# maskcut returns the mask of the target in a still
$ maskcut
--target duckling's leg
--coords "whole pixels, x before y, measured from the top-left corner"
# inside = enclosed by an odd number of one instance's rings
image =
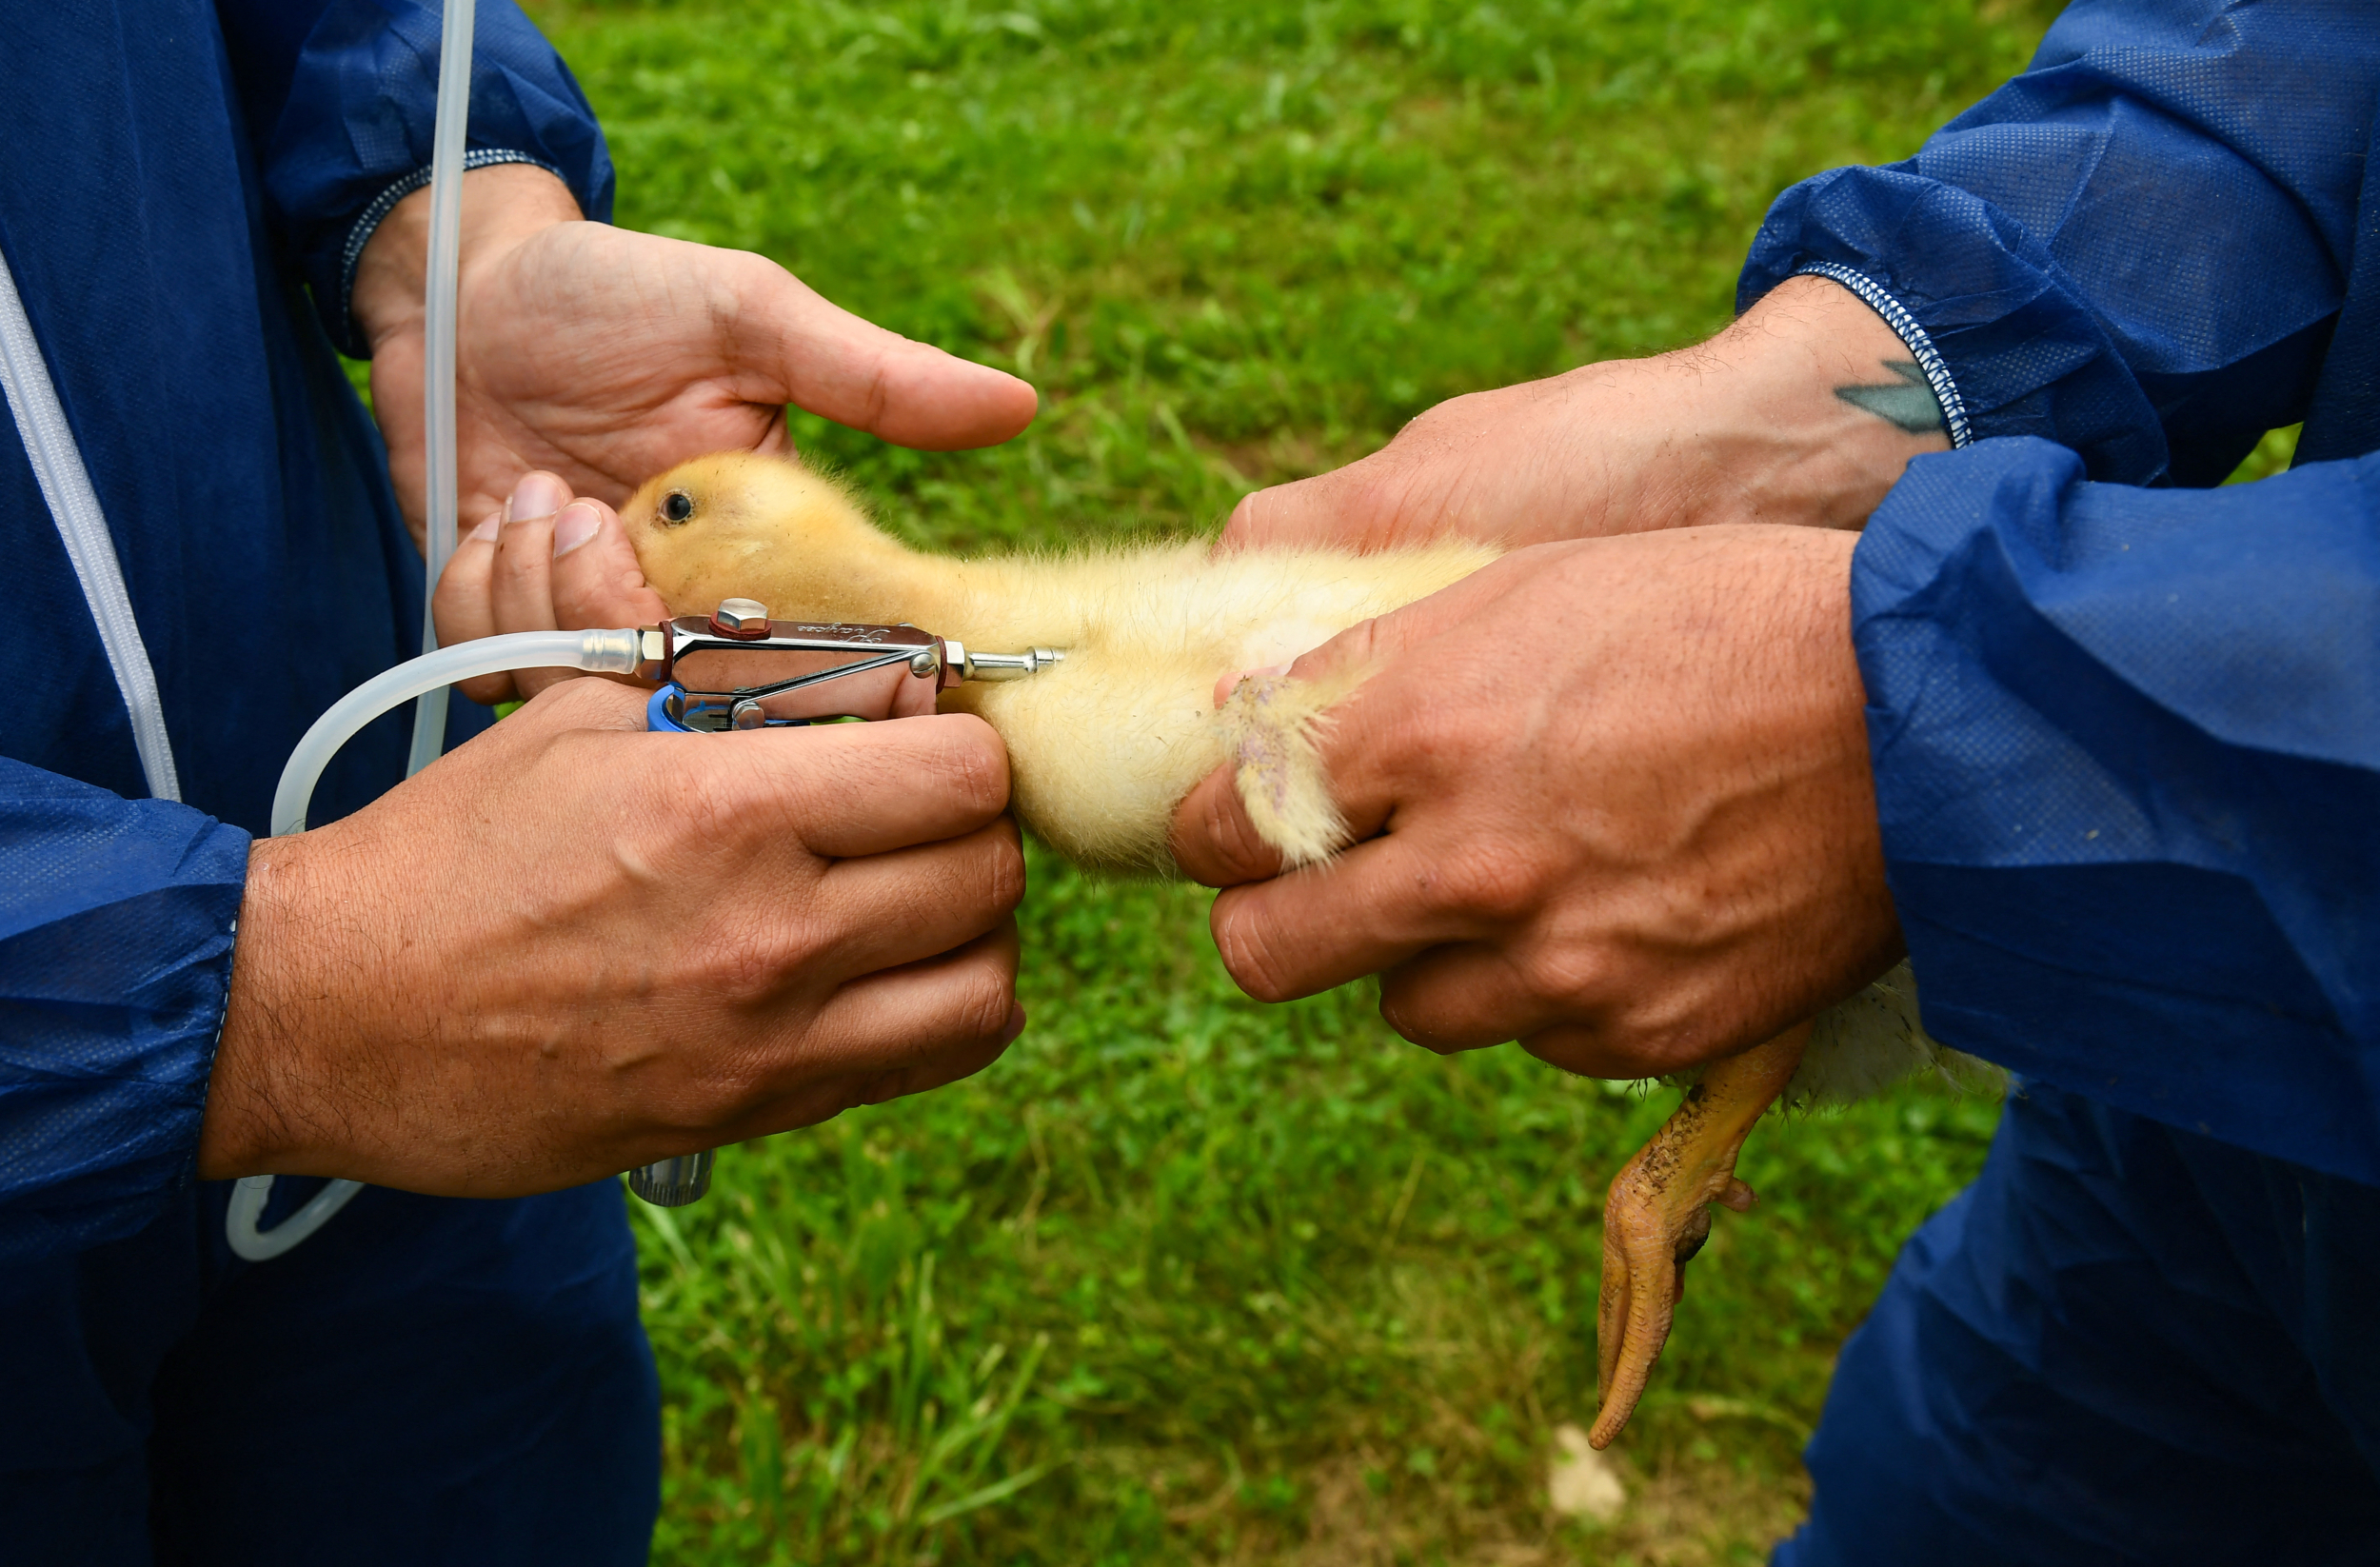
[[[1368,670],[1352,668],[1309,681],[1279,675],[1251,675],[1239,680],[1218,714],[1222,735],[1234,763],[1236,787],[1259,836],[1282,853],[1286,864],[1291,867],[1325,861],[1347,843],[1347,826],[1331,795],[1319,750],[1332,706],[1360,684]]]
[[[1742,1054],[1711,1064],[1666,1123],[1613,1180],[1603,1214],[1603,1253],[1597,1330],[1599,1410],[1588,1440],[1595,1449],[1606,1448],[1627,1424],[1670,1331],[1676,1303],[1682,1298],[1685,1264],[1701,1249],[1713,1222],[1707,1206],[1715,1201],[1741,1213],[1755,1200],[1752,1189],[1734,1175],[1735,1162],[1749,1130],[1792,1080],[1812,1033],[1807,1022]]]

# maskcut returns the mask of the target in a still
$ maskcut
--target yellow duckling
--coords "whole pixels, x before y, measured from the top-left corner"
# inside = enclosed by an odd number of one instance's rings
[[[1104,870],[1173,872],[1166,833],[1173,810],[1192,786],[1237,749],[1244,762],[1243,796],[1265,808],[1259,823],[1296,864],[1321,860],[1340,846],[1342,830],[1315,760],[1314,724],[1352,682],[1324,690],[1270,680],[1248,681],[1218,715],[1214,693],[1220,677],[1287,664],[1344,629],[1445,587],[1489,563],[1499,552],[1473,543],[1368,555],[1324,548],[1213,558],[1197,543],[963,561],[917,553],[873,527],[842,486],[792,461],[729,452],[688,462],[644,485],[620,514],[650,585],[677,613],[706,612],[725,596],[754,598],[778,618],[873,624],[910,622],[976,648],[1058,647],[1066,662],[1026,682],[961,685],[943,695],[944,706],[976,712],[1002,735],[1010,754],[1016,815],[1043,841],[1074,862]]]
[[[1499,550],[1458,542],[1365,554],[1325,548],[1266,549],[1216,557],[1200,543],[962,560],[917,553],[872,526],[845,488],[794,462],[736,451],[689,461],[645,484],[620,513],[647,580],[676,614],[705,613],[728,597],[757,599],[778,619],[878,624],[909,622],[978,648],[1060,647],[1066,661],[1028,681],[954,686],[942,702],[983,717],[1008,745],[1016,815],[1052,848],[1086,867],[1173,873],[1166,831],[1189,788],[1229,758],[1255,826],[1294,866],[1323,861],[1346,844],[1317,747],[1325,714],[1363,675],[1303,684],[1274,676],[1242,680],[1218,710],[1216,685],[1236,672],[1282,666],[1347,628],[1422,598],[1490,564]],[[1914,989],[1905,965],[1857,997],[1768,1043],[1707,1068],[1672,1119],[1614,1180],[1606,1204],[1598,1331],[1599,1413],[1590,1439],[1603,1448],[1627,1422],[1669,1331],[1687,1262],[1709,1235],[1711,1202],[1744,1210],[1753,1195],[1733,1170],[1749,1129],[1779,1097],[1800,1105],[1855,1099],[1920,1069],[1961,1062],[1917,1029]]]

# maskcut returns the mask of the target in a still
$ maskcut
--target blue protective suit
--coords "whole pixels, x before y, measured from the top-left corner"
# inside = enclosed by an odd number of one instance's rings
[[[1786,191],[1760,230],[1741,282],[1746,304],[1790,275],[1816,269],[1864,293],[1899,329],[1943,402],[1960,449],[1917,460],[1871,521],[1854,560],[1854,612],[1888,868],[1932,1032],[2022,1074],[1983,1177],[1911,1241],[1873,1316],[1846,1346],[1808,1461],[1816,1485],[1810,1523],[1776,1554],[1779,1564],[2380,1562],[2380,21],[2366,3],[2085,0],[2056,21],[2030,68],[1894,167],[1834,170]],[[2304,421],[2295,471],[2251,486],[2211,490],[2268,428]]]
[[[462,1202],[369,1190],[305,1248],[251,1268],[223,1244],[226,1186],[193,1182],[194,1151],[227,986],[249,833],[263,830],[279,765],[308,722],[353,684],[418,649],[422,563],[397,517],[376,435],[337,367],[354,260],[378,219],[427,167],[439,20],[426,0],[48,0],[0,8],[0,240],[104,511],[162,697],[187,805],[149,800],[116,684],[15,427],[0,425],[0,506],[13,688],[0,724],[0,1560],[57,1563],[642,1562],[658,1497],[657,1396],[617,1182],[515,1202]],[[608,216],[612,174],[598,129],[568,72],[509,0],[481,0],[470,140],[478,161],[530,160],[561,174],[590,216]],[[354,808],[401,775],[406,719],[390,718],[354,743],[326,781],[322,816]],[[313,1183],[282,1181],[269,1221]]]

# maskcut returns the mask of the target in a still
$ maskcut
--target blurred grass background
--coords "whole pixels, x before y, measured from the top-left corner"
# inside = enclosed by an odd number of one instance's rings
[[[1903,1237],[1977,1168],[1997,1107],[1914,1087],[1838,1117],[1763,1125],[1742,1162],[1763,1203],[1717,1224],[1644,1408],[1615,1453],[1630,1499],[1609,1523],[1557,1517],[1545,1489],[1556,1427],[1591,1418],[1601,1188],[1675,1097],[1567,1078],[1509,1048],[1441,1061],[1398,1042],[1360,989],[1271,1009],[1238,997],[1205,940],[1202,892],[1092,883],[1038,855],[1023,920],[1029,1031],[996,1068],[954,1089],[724,1153],[714,1198],[677,1215],[640,1207],[647,1312],[667,1394],[664,1562],[1752,1562],[1807,1499],[1796,1458],[1841,1339],[1863,1314]],[[916,455],[798,416],[804,448],[851,473],[894,528],[948,548],[1216,526],[1240,492],[1359,456],[1441,397],[1698,339],[1729,318],[1736,265],[1768,201],[1803,173],[1897,155],[2028,56],[2050,14],[2040,4],[1466,0],[1053,0],[1044,4],[532,1],[603,116],[620,169],[623,224],[767,253],[857,312],[1033,380],[1044,409],[1032,432],[991,453]]]

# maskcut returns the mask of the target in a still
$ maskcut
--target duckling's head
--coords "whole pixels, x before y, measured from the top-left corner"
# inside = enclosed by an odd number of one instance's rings
[[[689,460],[645,483],[619,514],[648,582],[677,614],[707,612],[725,597],[758,599],[778,618],[853,618],[853,593],[871,596],[875,578],[910,552],[873,526],[844,486],[791,459],[734,450]]]

